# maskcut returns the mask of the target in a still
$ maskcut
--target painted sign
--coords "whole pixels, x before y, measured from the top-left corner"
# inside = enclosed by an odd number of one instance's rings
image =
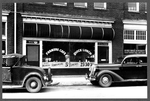
[[[66,55],[66,52],[63,50],[58,48],[54,48],[49,50],[46,52],[46,55],[50,54],[51,52],[55,52],[56,51],[60,52],[64,55]]]
[[[145,54],[147,52],[144,50],[133,50],[135,49],[131,50],[126,50],[128,49],[124,50],[124,53],[127,54]]]
[[[86,67],[90,67],[95,63],[93,62],[68,62],[70,63],[66,62],[43,62],[42,66],[45,67],[58,68],[67,68],[65,67],[76,68]]]
[[[85,52],[89,54],[90,55],[92,55],[92,52],[88,51],[90,50],[84,49],[80,49],[76,50],[73,54],[76,56],[79,52]]]

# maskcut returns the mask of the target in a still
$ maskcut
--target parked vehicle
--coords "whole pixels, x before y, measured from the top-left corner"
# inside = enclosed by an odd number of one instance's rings
[[[90,80],[90,82],[94,85],[98,85],[104,87],[110,87],[113,82],[117,82],[134,81],[147,81],[147,55],[140,54],[142,55],[137,54],[135,55],[128,55],[124,57],[118,58],[117,62],[113,64],[95,64],[91,67],[89,69],[90,74],[86,74],[86,79]]]
[[[51,69],[49,68],[47,74],[41,67],[31,66],[27,65],[27,60],[26,56],[19,54],[10,54],[6,55],[3,55],[2,58],[3,63],[2,66],[2,80],[3,84],[2,87],[3,89],[14,88],[20,88],[18,87],[24,88],[24,86],[27,90],[28,91],[32,93],[39,92],[43,86],[44,87],[50,85],[52,82],[52,78]]]

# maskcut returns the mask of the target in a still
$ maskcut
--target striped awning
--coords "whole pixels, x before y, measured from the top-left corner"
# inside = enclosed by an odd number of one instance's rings
[[[75,26],[59,25],[51,25],[51,29],[50,38],[61,38],[76,39],[91,39],[106,40],[112,40],[115,36],[115,32],[113,28],[105,28],[95,27],[91,27]]]

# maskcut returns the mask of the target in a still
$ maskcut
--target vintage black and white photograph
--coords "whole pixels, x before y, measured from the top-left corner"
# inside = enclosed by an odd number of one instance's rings
[[[148,99],[147,72],[147,57],[148,51],[147,31],[147,2],[110,2],[98,1],[92,2],[89,0],[82,2],[77,1],[67,2],[33,2],[14,2],[2,3],[2,99],[112,99],[116,98],[127,99]]]

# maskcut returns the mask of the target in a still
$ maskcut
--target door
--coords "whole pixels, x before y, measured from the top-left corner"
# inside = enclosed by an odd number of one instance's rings
[[[37,66],[39,66],[39,61],[40,63],[39,59],[40,61],[39,56],[39,49],[40,49],[39,45],[27,45],[27,49],[26,47],[27,51],[27,53],[28,65]]]
[[[123,63],[121,69],[120,75],[125,79],[138,79],[138,76],[140,71],[138,59],[137,57],[129,57],[131,58],[126,58]]]
[[[108,46],[98,46],[98,63],[109,63],[109,50]]]

